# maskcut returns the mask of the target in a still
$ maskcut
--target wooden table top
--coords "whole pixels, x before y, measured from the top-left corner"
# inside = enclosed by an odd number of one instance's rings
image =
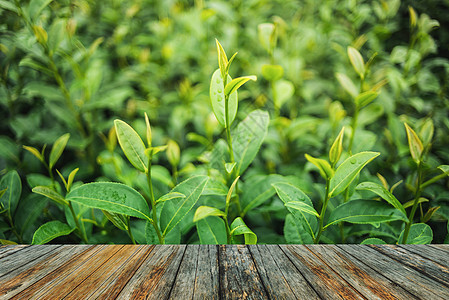
[[[449,245],[380,245],[376,246],[358,245],[219,245],[49,245],[35,246],[0,246],[0,299],[163,299],[365,299],[449,299]]]

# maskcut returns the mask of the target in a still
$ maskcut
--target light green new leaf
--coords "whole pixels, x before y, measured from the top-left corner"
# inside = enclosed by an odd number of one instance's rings
[[[449,165],[441,165],[437,167],[439,168],[437,169],[439,169],[447,175],[449,176]]]
[[[386,242],[379,238],[368,238],[361,242],[362,245],[374,245],[383,244],[387,244]]]
[[[269,113],[261,110],[254,110],[245,119],[238,124],[237,128],[233,132],[233,149],[235,160],[237,164],[236,174],[241,175],[251,163],[254,159],[258,152],[266,135],[267,135],[269,120]]]
[[[231,185],[228,191],[226,198],[225,206],[225,210],[226,214],[224,215],[227,215],[228,209],[231,201],[232,195],[233,192],[238,181],[240,177],[241,176],[237,176],[236,178]]]
[[[406,244],[430,244],[433,239],[433,232],[430,226],[426,224],[422,223],[417,223],[411,225],[409,233]],[[400,234],[399,239],[398,238],[399,244],[403,242],[404,229]]]
[[[415,162],[415,163],[419,164],[422,158],[421,158],[423,151],[423,145],[421,141],[413,129],[410,128],[407,123],[404,123],[406,130],[408,141],[410,152],[412,157]]]
[[[182,182],[173,188],[171,192],[177,192],[185,195],[185,198],[180,198],[174,199],[169,202],[172,205],[166,205],[162,208],[161,217],[160,223],[163,236],[166,236],[188,213],[193,207],[196,203],[201,195],[206,185],[209,178],[201,175],[192,177]]]
[[[363,58],[358,50],[350,46],[347,49],[347,53],[352,65],[353,65],[354,69],[362,79],[364,78],[365,70],[365,66]]]
[[[358,190],[368,190],[376,194],[385,200],[389,203],[394,207],[399,210],[406,216],[407,216],[407,214],[403,206],[392,193],[380,185],[372,182],[364,182],[359,184],[356,188]]]
[[[311,215],[316,215],[314,216],[319,217],[319,215],[316,211],[312,206],[310,206],[304,202],[298,201],[293,201],[285,203],[285,206]]]
[[[7,189],[8,188],[4,188],[6,189],[0,190],[0,198],[2,198],[5,193]]]
[[[69,174],[67,182],[67,191],[70,191],[72,185],[77,172],[79,171],[79,168],[74,169],[70,174]]]
[[[395,208],[383,202],[372,200],[353,200],[348,202],[347,202],[340,205],[332,212],[325,228],[329,226],[343,221],[351,223],[362,224],[373,224],[398,220],[408,221],[406,216],[401,212]]]
[[[271,184],[275,189],[277,194],[291,214],[297,219],[313,239],[314,237],[314,224],[311,224],[312,220],[316,224],[316,218],[312,217],[313,213],[309,216],[305,215],[305,211],[297,209],[287,205],[288,203],[297,202],[301,202],[313,209],[313,205],[309,197],[303,192],[299,189],[292,185],[288,183],[282,182]]]
[[[245,244],[256,244],[257,242],[257,237],[255,233],[249,228],[248,228],[241,217],[237,217],[232,223],[230,226],[231,232],[230,231],[231,236],[242,235],[243,233],[245,240]]]
[[[329,179],[333,177],[334,175],[334,171],[328,162],[325,160],[317,158],[315,158],[307,154],[305,154],[306,159],[313,164],[318,168],[321,176],[325,179]]]
[[[44,159],[42,155],[37,149],[33,147],[27,146],[24,145],[23,148],[28,151],[32,154],[42,162],[44,161]]]
[[[82,185],[70,191],[66,196],[66,200],[82,204],[89,207],[105,210],[109,212],[131,216],[143,219],[150,220],[150,212],[146,201],[142,196],[142,195],[132,188],[124,184],[109,182],[95,182]]]
[[[259,41],[264,49],[270,53],[271,53],[276,43],[276,29],[275,24],[271,23],[263,23],[258,25],[258,37]]]
[[[372,91],[368,91],[358,95],[355,99],[355,104],[360,108],[362,108],[370,103],[377,98],[378,94],[377,92]]]
[[[253,75],[249,76],[244,76],[236,78],[227,83],[224,91],[225,95],[229,95],[236,91],[237,91],[237,89],[245,83],[250,80],[257,81],[257,77]]]
[[[334,167],[336,163],[337,163],[341,156],[343,148],[343,142],[344,132],[345,128],[343,127],[335,140],[332,145],[329,152],[329,160]]]
[[[42,195],[54,201],[59,204],[66,205],[68,205],[68,203],[59,193],[48,187],[44,186],[37,186],[32,189],[32,192]]]
[[[344,191],[356,177],[360,172],[363,168],[366,165],[375,158],[381,154],[377,152],[362,152],[354,155],[346,159],[336,170],[334,175],[330,181],[330,197],[334,197]]]
[[[346,75],[342,73],[336,73],[335,75],[341,86],[354,98],[356,98],[358,94],[358,90],[357,88],[351,79]]]
[[[13,241],[2,239],[0,239],[0,245],[17,245],[18,243]]]
[[[284,71],[283,67],[279,65],[274,65],[266,64],[262,66],[262,74],[265,79],[269,81],[276,81],[282,78],[283,77]]]
[[[13,217],[21,196],[22,188],[21,180],[19,175],[16,170],[12,170],[8,172],[8,173],[4,175],[0,181],[0,190],[6,190],[0,200],[1,205],[8,211],[9,216]]]
[[[162,196],[157,200],[156,199],[156,203],[164,202],[170,200],[180,198],[185,198],[185,195],[181,193],[175,192],[170,192]]]
[[[275,96],[274,100],[276,105],[280,108],[282,107],[284,103],[294,95],[295,89],[295,88],[292,82],[287,80],[282,79],[277,81],[273,84],[273,88],[275,92]]]
[[[122,230],[127,231],[128,229],[127,221],[125,216],[121,214],[114,213],[106,211],[107,210],[102,210],[103,213],[107,218],[109,220],[118,228]]]
[[[129,125],[125,122],[117,119],[114,121],[117,137],[120,145],[123,151],[130,162],[135,168],[143,172],[147,172],[148,157],[145,154],[145,146],[142,140],[135,130]]]
[[[34,234],[32,241],[32,245],[36,245],[45,244],[58,237],[68,235],[76,229],[70,227],[66,224],[59,221],[51,221],[44,224],[37,229]]]
[[[414,200],[407,201],[407,202],[403,204],[404,209],[406,209],[413,206],[415,200],[413,199]],[[429,200],[423,197],[420,197],[418,200],[418,204],[429,202]]]
[[[29,5],[27,11],[28,15],[31,19],[32,20],[36,19],[44,8],[50,4],[53,0],[32,0]]]
[[[208,217],[204,219],[199,220],[196,224],[197,231],[199,238],[201,244],[227,244],[227,235],[224,220],[218,217],[212,217]]]
[[[217,216],[219,217],[226,216],[224,212],[216,208],[207,206],[202,206],[198,207],[193,218],[193,222],[198,222],[198,221],[208,217],[211,216]]]
[[[70,133],[66,133],[55,141],[55,142],[50,153],[49,164],[51,170],[56,163],[63,152],[70,137]]]
[[[225,52],[224,49],[217,39],[215,39],[217,48],[217,52],[219,68],[221,74],[223,78],[227,72],[226,71],[228,63],[228,60]]]
[[[236,165],[236,163],[234,162],[232,163],[225,163],[225,169],[228,174],[231,174],[233,170]]]
[[[226,128],[225,113],[225,100],[224,85],[223,81],[222,76],[219,69],[217,69],[212,76],[210,87],[210,97],[211,101],[212,109],[217,119],[222,126]],[[228,123],[230,127],[233,122],[237,113],[238,103],[238,93],[236,92],[229,95],[228,104]],[[227,82],[231,82],[232,78],[228,75]]]

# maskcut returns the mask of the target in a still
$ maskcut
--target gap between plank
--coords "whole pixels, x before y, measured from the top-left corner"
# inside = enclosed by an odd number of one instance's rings
[[[184,258],[185,254],[187,250],[187,244],[185,248],[184,246],[184,251],[183,253],[177,269],[176,274],[173,281],[166,299],[169,299],[174,287],[176,280],[176,279],[178,276],[180,268]]]

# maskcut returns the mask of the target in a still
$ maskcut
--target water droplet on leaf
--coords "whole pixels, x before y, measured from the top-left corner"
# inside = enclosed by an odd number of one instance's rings
[[[352,158],[350,161],[351,164],[355,164],[357,161],[357,159],[356,158]]]

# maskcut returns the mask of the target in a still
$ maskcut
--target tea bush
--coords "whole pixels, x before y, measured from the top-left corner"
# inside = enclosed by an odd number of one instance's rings
[[[448,39],[445,15],[449,5],[434,0],[416,4],[412,1],[387,0],[371,1],[352,0],[302,1],[175,1],[14,0],[0,2],[0,177],[0,243],[192,243],[215,244],[238,243],[403,243],[416,244],[448,242],[449,196],[448,184],[449,158]]]

